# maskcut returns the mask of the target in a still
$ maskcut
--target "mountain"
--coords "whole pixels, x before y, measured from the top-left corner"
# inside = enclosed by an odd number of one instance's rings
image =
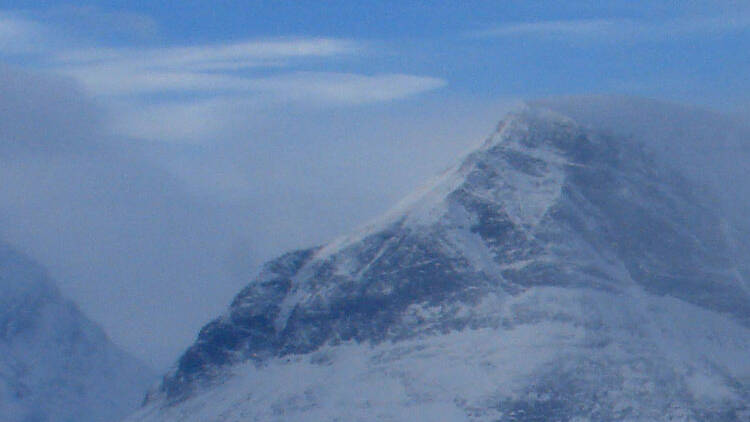
[[[159,387],[149,393],[146,405],[128,421],[630,421],[749,421],[750,415],[750,253],[746,228],[725,217],[711,191],[672,169],[636,140],[606,134],[543,106],[528,106],[508,115],[482,146],[376,222],[355,233],[320,247],[290,252],[266,264],[258,277],[238,294],[225,314],[205,326]]]
[[[155,379],[150,369],[112,344],[100,327],[84,316],[74,304],[63,297],[44,269],[27,257],[0,241],[0,420],[7,422],[72,422],[117,421],[138,407],[148,386]]]

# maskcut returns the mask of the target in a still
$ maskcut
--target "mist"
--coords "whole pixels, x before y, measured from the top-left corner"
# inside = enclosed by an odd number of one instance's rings
[[[315,108],[298,104],[262,105],[234,100],[193,107],[183,124],[199,119],[211,121],[218,128],[186,142],[183,136],[159,141],[118,135],[106,124],[119,109],[105,106],[86,94],[71,80],[5,67],[0,78],[4,113],[0,125],[3,141],[0,196],[3,237],[44,263],[59,281],[64,292],[104,327],[116,342],[157,368],[168,367],[192,340],[200,327],[224,309],[235,293],[251,280],[261,263],[288,250],[322,244],[378,216],[433,175],[452,164],[463,153],[481,143],[508,109],[519,106],[516,100],[491,103],[446,101],[438,96],[418,102],[381,106]],[[596,96],[535,100],[573,116],[584,124],[645,142],[674,166],[712,188],[739,219],[750,207],[748,128],[733,117],[695,107],[632,97]]]
[[[212,122],[218,129],[199,134],[189,143],[184,137],[151,139],[123,134],[115,123],[123,119],[123,110],[89,95],[74,80],[6,66],[0,70],[2,155],[0,159],[0,230],[3,238],[47,266],[65,295],[76,301],[85,313],[101,324],[114,341],[155,368],[167,368],[194,339],[200,327],[221,312],[242,287],[251,281],[261,263],[285,251],[321,244],[373,219],[434,174],[454,163],[457,156],[480,143],[503,113],[518,103],[512,100],[482,103],[434,98],[385,106],[381,105],[315,107],[291,103],[269,105],[230,101],[194,107],[185,121],[168,121],[173,127],[198,120]],[[451,106],[450,118],[445,116],[445,106]]]
[[[0,315],[0,419],[31,420],[64,419],[149,421],[238,419],[283,420],[381,419],[385,420],[636,419],[746,420],[749,399],[750,190],[750,4],[737,1],[559,2],[544,1],[460,2],[221,2],[89,2],[12,0],[0,10],[0,285],[7,292]]]
[[[603,132],[631,139],[644,145],[648,151],[674,168],[707,188],[720,202],[717,206],[724,207],[725,212],[744,223],[750,207],[750,168],[747,161],[750,156],[750,125],[737,114],[725,113],[699,106],[655,99],[612,95],[608,96],[592,96],[566,97],[533,101],[564,113],[576,119],[579,123],[593,127]]]

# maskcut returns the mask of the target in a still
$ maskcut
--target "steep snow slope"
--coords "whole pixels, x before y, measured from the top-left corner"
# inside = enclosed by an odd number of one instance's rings
[[[0,420],[8,422],[60,422],[116,421],[137,408],[148,385],[154,379],[150,370],[112,344],[99,327],[84,316],[74,304],[63,299],[54,284],[39,265],[0,242]]]
[[[599,134],[542,107],[528,107],[508,116],[481,147],[370,227],[322,247],[292,252],[267,264],[257,279],[238,294],[227,313],[206,326],[158,388],[149,394],[147,406],[130,420],[260,421],[281,420],[463,420],[484,421],[597,420],[744,420],[749,418],[750,382],[750,274],[743,234],[720,215],[710,194],[651,158],[636,142]]]

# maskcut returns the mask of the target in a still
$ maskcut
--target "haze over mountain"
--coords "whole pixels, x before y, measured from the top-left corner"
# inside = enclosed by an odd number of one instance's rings
[[[136,408],[141,401],[143,392],[154,379],[152,371],[134,358],[122,351],[110,341],[100,327],[83,315],[73,303],[63,298],[55,285],[41,266],[0,241],[0,418],[5,422],[106,422],[117,421]]]
[[[456,420],[485,421],[739,421],[750,420],[750,248],[747,226],[736,220],[724,193],[710,190],[718,185],[677,164],[700,159],[693,155],[672,154],[648,138],[650,133],[678,148],[681,139],[669,133],[603,131],[587,124],[585,108],[576,118],[533,104],[508,115],[484,144],[376,222],[324,246],[290,252],[266,264],[260,274],[238,294],[227,311],[202,329],[197,338],[130,421]]]
[[[0,7],[0,237],[54,284],[8,294],[0,313],[15,322],[39,312],[36,328],[0,342],[0,378],[0,415],[83,417],[76,409],[120,408],[147,399],[135,420],[359,420],[547,420],[552,415],[571,420],[747,420],[747,283],[750,189],[750,2],[737,0],[479,1],[308,2],[273,0],[180,3],[106,0],[7,0]],[[103,365],[84,374],[76,340],[105,345],[107,336],[116,347],[164,375],[151,389],[121,395],[61,379],[118,378]],[[390,209],[434,174],[444,174],[389,213]],[[511,114],[496,134],[494,129],[503,116],[528,99],[529,108]],[[37,296],[57,298],[37,311]],[[65,311],[69,299],[80,312]]]
[[[560,112],[573,118],[583,125],[594,127],[620,137],[635,139],[647,146],[662,162],[679,170],[694,181],[708,186],[720,201],[724,211],[734,218],[745,221],[745,217],[750,210],[750,183],[743,182],[750,179],[750,167],[746,164],[750,156],[750,126],[745,118],[724,114],[699,107],[646,98],[608,95],[549,98],[533,102]]]

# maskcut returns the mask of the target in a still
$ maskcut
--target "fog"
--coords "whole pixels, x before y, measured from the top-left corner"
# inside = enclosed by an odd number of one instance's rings
[[[211,14],[194,4],[184,10],[145,6],[131,11],[69,6],[33,8],[24,2],[0,13],[0,135],[0,237],[45,265],[67,295],[106,330],[115,342],[159,370],[171,365],[205,323],[220,313],[265,261],[285,251],[325,243],[377,216],[488,137],[506,112],[529,99],[570,115],[584,124],[634,139],[717,193],[717,203],[742,222],[750,209],[750,131],[746,123],[748,11],[746,4],[695,1],[678,11],[669,5],[645,5],[635,11],[629,2],[613,2],[582,14],[580,5],[537,5],[525,2],[467,7],[411,5],[367,9],[348,5],[301,8],[295,4],[261,8],[241,19],[234,5],[212,5]]]
[[[739,116],[690,105],[645,98],[617,96],[582,96],[540,100],[536,101],[572,117],[582,124],[597,128],[604,132],[631,139],[641,143],[661,160],[702,184],[722,202],[716,206],[725,207],[729,215],[733,215],[738,221],[746,223],[750,204],[750,126]]]
[[[107,331],[115,342],[156,368],[166,368],[193,339],[202,325],[223,311],[233,296],[252,278],[260,263],[286,250],[320,244],[373,218],[436,172],[451,164],[457,155],[480,142],[514,101],[478,104],[453,100],[450,117],[444,114],[445,101],[440,98],[382,106],[312,108],[301,105],[262,106],[246,102],[211,103],[188,117],[213,122],[221,129],[210,132],[212,143],[156,142],[118,135],[110,123],[123,111],[89,96],[71,80],[5,66],[0,71],[0,139],[0,212],[2,237],[48,267],[63,291]]]
[[[157,368],[167,367],[190,342],[203,324],[222,311],[237,291],[251,280],[260,263],[284,251],[323,243],[375,217],[482,140],[507,110],[517,105],[517,101],[486,103],[453,101],[450,105],[438,97],[390,106],[308,108],[302,105],[264,106],[247,102],[213,103],[188,111],[188,119],[212,120],[221,129],[210,131],[216,143],[148,142],[115,134],[106,124],[119,109],[98,103],[69,80],[7,67],[0,69],[2,154],[0,198],[3,237],[46,265],[68,295],[107,330],[113,340]],[[740,218],[750,206],[749,136],[746,126],[730,116],[693,107],[630,97],[595,96],[538,100],[577,118],[583,123],[644,141],[687,173],[709,185]]]
[[[750,421],[750,112],[750,1],[673,0],[392,2],[323,1],[179,2],[11,0],[0,6],[0,420],[47,422],[265,420],[703,420]]]

